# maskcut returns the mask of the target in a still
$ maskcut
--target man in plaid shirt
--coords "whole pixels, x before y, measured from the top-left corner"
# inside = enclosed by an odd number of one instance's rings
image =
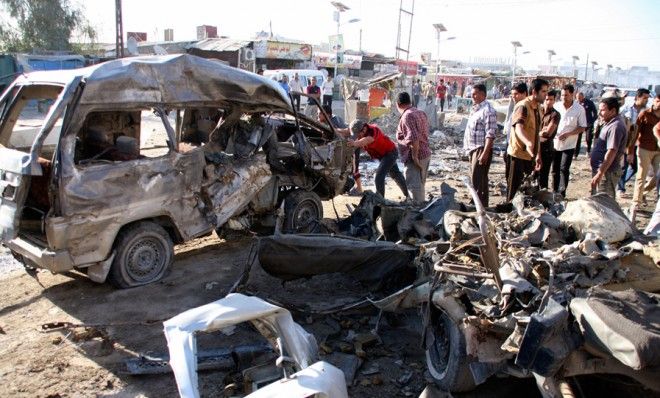
[[[493,143],[497,129],[496,111],[486,99],[487,93],[485,84],[478,84],[473,87],[472,95],[473,105],[464,134],[464,148],[468,153],[470,157],[472,183],[483,205],[487,207],[489,198],[488,185],[488,175],[492,157],[492,151]]]
[[[399,94],[397,101],[397,107],[401,115],[396,133],[400,157],[405,169],[404,172],[407,186],[414,201],[420,203],[424,201],[425,197],[425,183],[428,172],[431,152],[428,142],[429,127],[427,117],[425,113],[412,106],[410,96],[406,91]]]

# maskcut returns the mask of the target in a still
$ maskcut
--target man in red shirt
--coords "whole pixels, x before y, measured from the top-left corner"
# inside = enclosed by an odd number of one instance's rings
[[[443,79],[442,78],[436,88],[436,92],[437,102],[440,106],[441,111],[444,111],[444,107],[447,90],[447,88],[445,84]]]
[[[384,198],[385,188],[385,177],[387,173],[392,177],[403,193],[406,198],[408,198],[408,191],[405,178],[397,166],[398,152],[396,146],[382,131],[376,124],[368,124],[362,120],[358,119],[351,123],[350,128],[356,139],[355,141],[349,141],[349,145],[366,150],[372,159],[377,159],[380,161],[375,178],[376,191]]]

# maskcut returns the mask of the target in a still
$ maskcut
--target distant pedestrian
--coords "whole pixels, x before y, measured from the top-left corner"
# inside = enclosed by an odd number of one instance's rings
[[[401,92],[397,99],[397,109],[401,114],[396,133],[400,156],[405,168],[405,176],[407,187],[410,190],[413,201],[420,203],[425,201],[425,184],[429,168],[431,153],[428,142],[429,126],[426,113],[413,107],[408,92]]]
[[[637,90],[634,103],[623,107],[620,112],[625,119],[628,129],[628,137],[626,141],[626,151],[624,154],[624,162],[622,168],[622,174],[617,186],[617,189],[621,197],[625,197],[625,185],[637,172],[636,142],[638,133],[636,123],[639,113],[646,108],[650,95],[650,91],[643,88]]]
[[[412,89],[412,93],[413,105],[414,107],[418,107],[421,93],[422,89],[421,84],[419,79],[417,79],[417,80],[413,82]]]
[[[554,157],[554,145],[553,140],[557,132],[561,116],[554,106],[556,100],[559,94],[557,90],[550,90],[547,95],[543,107],[543,111],[542,124],[540,134],[540,146],[542,166],[538,176],[539,186],[542,189],[548,189],[549,175]]]
[[[288,81],[288,76],[285,74],[284,74],[279,82],[280,86],[285,90],[288,95],[290,91],[290,87]]]
[[[334,86],[334,82],[333,81],[332,76],[328,76],[327,78],[322,85],[323,97],[323,105],[326,106],[332,106]]]
[[[305,112],[306,115],[311,118],[316,118],[318,113],[318,107],[317,105],[320,101],[321,93],[321,89],[317,85],[317,81],[315,77],[312,77],[309,84],[306,89],[306,93],[308,96],[308,100]]]
[[[440,79],[440,80],[436,88],[436,105],[439,105],[440,107],[441,112],[444,111],[444,106],[446,98],[447,88],[445,84],[443,79]]]
[[[473,89],[472,82],[468,82],[467,86],[465,88],[463,97],[466,98],[471,98]]]
[[[658,140],[654,133],[653,129],[660,121],[660,94],[655,97],[651,108],[643,110],[636,119],[636,124],[638,133],[637,142],[637,151],[638,169],[634,186],[633,201],[630,213],[632,222],[637,210],[644,200],[644,194],[652,190],[656,185],[656,179],[660,170],[660,149],[658,145]],[[652,170],[652,179],[647,181],[648,178],[647,173]]]
[[[515,84],[510,94],[511,99],[510,100],[506,117],[504,124],[504,133],[506,137],[505,146],[503,153],[503,158],[505,166],[505,179],[507,179],[509,174],[510,160],[508,153],[508,147],[513,126],[512,125],[512,116],[515,105],[526,98],[528,94],[527,84],[521,81]]]
[[[258,76],[259,75],[263,75],[264,74],[264,70],[261,68],[260,67],[257,71]]]
[[[509,173],[507,183],[507,202],[513,200],[524,179],[534,171],[540,171],[542,164],[539,148],[539,134],[542,122],[541,105],[547,96],[549,83],[545,80],[538,78],[531,81],[531,95],[516,104],[512,118],[513,129],[509,142],[508,152],[510,159]]]
[[[289,83],[290,91],[297,111],[299,112],[300,110],[301,93],[303,92],[303,88],[298,74],[296,71],[293,78]]]
[[[435,86],[435,82],[432,80],[427,84],[426,91],[426,104],[427,106],[432,104],[433,103],[433,99],[435,95],[435,90],[436,90]]]
[[[492,151],[493,143],[497,130],[497,113],[493,107],[486,99],[486,86],[482,84],[478,84],[474,88],[472,96],[473,104],[464,134],[464,148],[467,152],[470,159],[471,173],[471,181],[483,205],[487,208],[489,199],[489,171],[492,158]]]
[[[593,140],[593,134],[594,124],[597,119],[598,115],[598,111],[594,103],[589,99],[585,97],[584,93],[580,91],[577,95],[577,101],[582,105],[585,110],[587,125],[585,132],[585,141],[587,148],[586,155],[590,154],[592,144]],[[576,160],[579,153],[581,145],[582,134],[581,132],[578,136],[577,144],[575,150],[575,156]]]
[[[369,124],[362,120],[358,119],[351,123],[350,128],[356,139],[353,141],[349,141],[349,145],[355,148],[362,148],[374,159],[379,160],[379,165],[375,177],[376,192],[385,198],[385,176],[389,174],[401,190],[407,199],[409,196],[408,189],[406,185],[406,179],[397,166],[398,152],[395,145],[382,131],[376,124]]]
[[[614,199],[616,185],[622,173],[620,162],[625,150],[625,144],[627,132],[625,122],[619,112],[620,105],[618,99],[613,97],[602,99],[599,105],[599,114],[604,124],[595,138],[593,149],[591,153],[591,161],[592,175],[591,186],[592,194],[603,192],[609,195]]]
[[[570,167],[572,162],[578,135],[584,131],[587,125],[585,109],[574,99],[574,94],[575,90],[573,84],[567,84],[562,87],[561,94],[561,101],[555,104],[554,108],[560,113],[561,117],[556,135],[554,139],[554,147],[555,151],[552,168],[553,182],[553,192],[559,193],[565,198],[569,180]]]

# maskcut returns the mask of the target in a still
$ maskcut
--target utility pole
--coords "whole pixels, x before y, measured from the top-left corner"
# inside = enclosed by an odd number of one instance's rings
[[[396,58],[397,60],[401,59],[400,53],[405,51],[406,55],[406,62],[404,66],[404,77],[401,82],[407,78],[407,73],[409,58],[409,53],[411,37],[412,29],[412,24],[414,13],[414,0],[412,0],[412,5],[410,11],[403,9],[403,0],[401,0],[400,3],[397,38],[396,49]],[[401,20],[402,14],[406,14],[410,17],[409,26],[408,46],[405,49],[401,47]]]
[[[124,49],[123,34],[122,9],[122,5],[121,0],[115,0],[116,6],[116,49],[115,47],[116,53],[116,58],[123,58],[124,54],[123,49]]]

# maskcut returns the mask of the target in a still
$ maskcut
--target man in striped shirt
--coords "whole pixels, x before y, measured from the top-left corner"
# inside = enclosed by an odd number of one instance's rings
[[[401,115],[396,133],[397,142],[399,147],[400,158],[404,165],[404,172],[407,186],[411,194],[413,200],[418,203],[424,202],[425,198],[425,183],[428,172],[431,152],[428,142],[429,127],[427,118],[425,113],[412,106],[409,93],[405,92],[401,92],[397,99],[397,107]]]
[[[471,168],[471,177],[472,183],[475,188],[482,203],[486,208],[488,205],[488,175],[492,157],[492,152],[493,142],[497,129],[496,111],[486,99],[487,93],[485,84],[478,84],[473,87],[472,95],[473,105],[464,134],[464,149],[469,153]]]

